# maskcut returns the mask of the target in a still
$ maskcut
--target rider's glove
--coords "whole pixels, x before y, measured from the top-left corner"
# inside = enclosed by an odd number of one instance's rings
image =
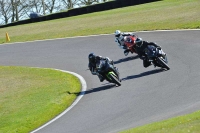
[[[97,71],[96,70],[95,71],[93,67],[91,70],[91,72],[93,75],[97,75]]]

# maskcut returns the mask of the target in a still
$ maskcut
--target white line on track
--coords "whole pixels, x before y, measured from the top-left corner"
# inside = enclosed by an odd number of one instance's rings
[[[80,94],[77,98],[72,104],[70,107],[69,107],[63,112],[56,117],[51,120],[45,124],[35,130],[29,133],[34,133],[40,130],[46,126],[50,124],[55,121],[61,117],[74,107],[83,96],[85,93],[87,86],[86,82],[83,77],[76,73],[68,71],[57,69],[53,69],[56,70],[64,72],[69,73],[77,77],[80,81],[82,85],[82,89]]]

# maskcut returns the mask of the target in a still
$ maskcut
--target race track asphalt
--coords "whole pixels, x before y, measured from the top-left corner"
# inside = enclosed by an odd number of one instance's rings
[[[0,45],[0,64],[3,66],[22,66],[39,67],[60,69],[74,72],[83,76],[87,83],[87,90],[81,101],[68,112],[60,118],[37,132],[40,133],[115,133],[127,129],[176,116],[193,112],[193,111],[200,110],[200,70],[200,30],[185,30],[181,31],[165,31],[143,32],[137,32],[136,34],[143,38],[143,40],[153,41],[160,45],[167,54],[169,62],[170,70],[168,71],[162,71],[161,69],[151,66],[147,68],[143,68],[142,61],[134,54],[129,54],[127,57],[123,55],[123,51],[118,47],[114,41],[114,35],[105,35],[85,37],[71,38],[21,43]],[[93,76],[87,69],[88,63],[87,55],[91,52],[113,59],[116,67],[118,67],[122,80],[122,86],[116,87],[105,81],[101,83],[97,76]]]

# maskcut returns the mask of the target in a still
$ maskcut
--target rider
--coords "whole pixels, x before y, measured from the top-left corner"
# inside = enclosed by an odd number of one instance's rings
[[[99,78],[100,82],[103,82],[105,79],[103,75],[103,73],[100,73],[96,71],[96,63],[101,60],[105,60],[106,61],[113,66],[113,70],[116,75],[117,73],[118,78],[119,77],[119,73],[117,68],[115,67],[114,66],[113,60],[112,60],[107,57],[105,58],[101,56],[97,56],[93,53],[90,53],[88,56],[89,62],[88,66],[90,70],[93,75],[97,75]]]
[[[116,30],[115,33],[115,42],[117,42],[119,47],[123,49],[124,49],[124,55],[127,56],[130,50],[129,50],[125,44],[126,38],[128,36],[136,36],[132,33],[128,32],[123,32],[123,34],[120,30]]]
[[[144,52],[145,48],[147,48],[148,45],[152,45],[161,50],[161,47],[157,45],[157,44],[153,42],[143,41],[142,38],[137,38],[135,44],[136,42],[135,49],[136,51],[139,57],[139,58],[143,60],[143,65],[145,68],[151,65],[151,63],[146,56],[145,51]],[[165,55],[164,51],[163,54]]]

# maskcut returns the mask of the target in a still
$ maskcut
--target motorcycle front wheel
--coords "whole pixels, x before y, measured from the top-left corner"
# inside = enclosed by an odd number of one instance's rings
[[[118,79],[114,74],[110,73],[109,76],[113,83],[118,84],[116,85],[121,86],[121,84],[119,80]]]
[[[159,58],[158,56],[157,61],[162,67],[163,68],[167,68],[165,69],[170,70],[170,68],[164,60],[160,57]]]

